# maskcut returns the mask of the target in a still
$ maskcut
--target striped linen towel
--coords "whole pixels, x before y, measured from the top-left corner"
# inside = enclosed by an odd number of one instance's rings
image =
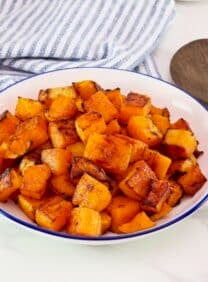
[[[159,76],[152,54],[161,36],[174,16],[174,0],[69,0],[0,0],[0,90],[15,82],[31,75],[53,70],[58,69],[78,67],[109,67],[132,70],[149,74],[153,76]]]

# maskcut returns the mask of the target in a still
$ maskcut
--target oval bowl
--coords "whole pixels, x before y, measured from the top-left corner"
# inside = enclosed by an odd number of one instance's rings
[[[77,68],[73,69],[58,70],[34,76],[16,83],[3,90],[0,96],[0,113],[7,109],[14,113],[17,96],[33,98],[37,98],[38,91],[42,89],[68,85],[75,81],[89,79],[95,81],[106,89],[120,87],[123,93],[127,93],[131,91],[142,93],[149,95],[156,106],[167,107],[170,111],[172,121],[182,117],[188,121],[192,129],[196,135],[200,145],[199,149],[205,152],[199,159],[199,163],[204,175],[208,178],[207,162],[208,158],[208,152],[206,136],[208,136],[208,114],[205,108],[187,93],[164,81],[145,75],[129,71],[105,68]],[[99,245],[119,243],[152,235],[169,227],[183,220],[198,209],[208,198],[208,184],[207,183],[192,197],[183,198],[180,204],[175,207],[166,217],[158,221],[155,227],[142,231],[124,235],[111,233],[98,237],[89,237],[69,235],[69,234],[47,230],[38,226],[27,218],[18,207],[11,201],[4,203],[0,203],[0,214],[7,219],[12,221],[22,227],[27,231],[35,232],[41,235],[45,235],[51,238],[62,239],[72,242],[82,244]]]

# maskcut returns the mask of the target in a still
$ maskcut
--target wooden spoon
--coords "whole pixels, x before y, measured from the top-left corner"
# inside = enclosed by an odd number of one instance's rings
[[[208,106],[208,39],[199,39],[201,40],[196,40],[189,43],[180,48],[175,54],[172,59],[170,65],[170,71],[173,81],[181,88],[188,92],[195,97]]]

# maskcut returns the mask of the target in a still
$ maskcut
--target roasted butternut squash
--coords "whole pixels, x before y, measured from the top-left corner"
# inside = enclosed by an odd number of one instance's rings
[[[69,220],[72,208],[72,206],[71,202],[65,200],[61,197],[57,196],[54,196],[50,198],[38,208],[36,210],[35,215],[35,219],[38,225],[45,228],[56,231],[60,231],[66,224]]]
[[[86,172],[81,178],[76,187],[73,197],[72,201],[74,205],[78,205],[81,207],[85,207],[93,209],[99,211],[99,212],[103,210],[108,206],[110,202],[112,197],[110,192],[107,186],[102,183],[89,175]]]
[[[113,104],[107,97],[103,91],[98,91],[98,92],[91,96],[90,97],[89,99],[84,102],[84,107],[87,112],[95,111],[101,114],[104,119],[105,122],[107,123],[113,119],[117,118],[118,116],[118,112],[116,108]]]
[[[102,234],[102,224],[101,217],[100,213],[92,209],[84,207],[78,207],[73,209],[71,213],[70,222],[68,228],[68,232],[71,234],[86,236],[98,236]]]

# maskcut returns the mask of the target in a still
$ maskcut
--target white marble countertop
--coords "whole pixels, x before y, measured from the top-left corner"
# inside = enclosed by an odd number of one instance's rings
[[[23,229],[8,221],[2,216],[0,216],[0,282],[22,281],[33,282],[53,282],[78,281],[91,282],[95,281],[124,282],[147,282],[151,281],[158,282],[208,282],[208,268],[207,264],[208,256],[208,206],[205,205],[189,218],[173,227],[146,239],[140,239],[137,241],[120,245],[97,247],[83,246],[68,244],[64,241],[57,241],[33,234]],[[208,0],[195,3],[177,3],[177,15],[172,25],[164,37],[156,53],[156,60],[164,79],[170,80],[168,69],[170,58],[181,45],[192,40],[204,37],[208,37]]]

